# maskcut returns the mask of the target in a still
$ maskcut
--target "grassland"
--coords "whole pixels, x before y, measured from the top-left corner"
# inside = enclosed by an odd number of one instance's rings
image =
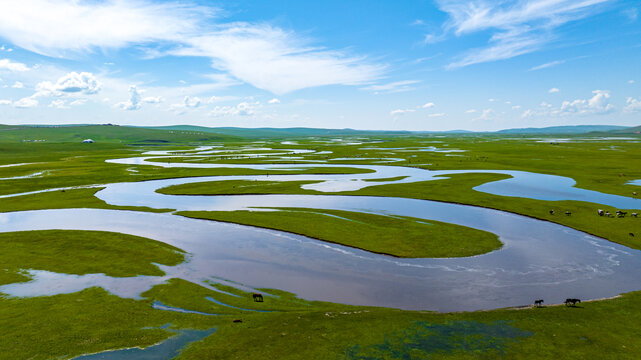
[[[598,216],[596,209],[603,209],[613,214],[617,209],[597,204],[574,201],[548,201],[498,196],[472,190],[477,186],[487,182],[501,180],[510,176],[500,174],[461,174],[449,175],[441,180],[402,184],[378,185],[355,191],[323,194],[400,197],[460,203],[502,210],[553,222],[579,230],[637,249],[641,249],[641,219],[628,216],[623,218]],[[177,185],[159,190],[165,194],[212,195],[240,193],[265,194],[321,194],[320,192],[300,188],[308,182],[229,181],[222,181]],[[274,212],[249,216],[236,212],[231,214],[220,213],[212,214],[209,218],[271,228],[298,233],[302,231],[305,235],[316,238],[329,240],[322,229],[307,225],[315,223],[318,217],[310,213],[301,213],[289,220],[281,219],[282,215]],[[327,219],[335,224],[324,224],[329,227],[340,226],[340,219]],[[369,250],[383,252],[375,247],[368,247]],[[572,212],[571,216],[564,215],[565,211]],[[630,213],[638,210],[628,209]],[[482,246],[486,250],[493,248]],[[554,214],[550,214],[550,210],[554,210]]]
[[[179,359],[301,359],[550,359],[637,359],[641,349],[641,292],[630,293],[614,299],[583,303],[579,308],[556,306],[442,314],[305,301],[280,290],[258,290],[278,297],[265,296],[265,303],[254,303],[248,293],[211,282],[207,285],[239,295],[227,295],[184,280],[174,279],[144,292],[140,299],[122,299],[96,287],[65,295],[24,298],[0,297],[0,359],[68,359],[81,354],[127,347],[152,345],[173,335],[160,327],[170,323],[172,328],[218,329],[216,333],[187,347]],[[317,149],[331,154],[305,154],[304,159],[349,163],[331,158],[354,157],[381,159],[386,157],[403,158],[396,165],[436,169],[490,169],[521,170],[573,177],[581,188],[628,196],[640,187],[626,184],[629,180],[641,179],[641,169],[638,165],[638,143],[621,141],[542,142],[516,137],[479,136],[471,137],[374,136],[369,137],[384,143],[356,145],[314,142],[326,139],[297,139],[299,145],[283,145],[268,141],[260,146]],[[19,142],[46,136],[26,128],[13,133],[0,126],[0,164],[38,163],[0,169],[0,178],[50,171],[40,178],[0,181],[0,195],[52,188],[190,176],[264,174],[268,172],[243,169],[167,169],[153,166],[105,164],[104,159],[135,156],[139,149],[125,144],[172,144],[162,149],[185,150],[204,141],[201,134],[147,135],[112,134],[103,139],[88,132],[61,131],[44,142]],[[185,253],[153,240],[112,233],[63,231],[0,233],[0,284],[29,280],[22,269],[40,269],[72,274],[101,272],[113,276],[160,275],[155,263],[174,265],[184,260]],[[373,186],[347,195],[396,196],[454,202],[496,208],[563,224],[636,248],[641,248],[641,219],[597,217],[595,209],[601,205],[577,202],[553,202],[496,196],[473,191],[472,187],[505,177],[494,174],[451,175],[450,179],[410,184]],[[392,223],[382,217],[317,210],[286,209],[284,213],[271,213],[260,222],[269,228],[279,216],[282,228],[294,232],[291,224],[285,224],[284,217],[297,219],[295,227],[310,221],[320,229],[299,229],[314,237],[322,230],[340,232],[340,224],[361,222],[373,234],[377,226],[424,234],[424,228],[411,219],[397,219]],[[92,196],[97,189],[76,189],[0,199],[0,211],[84,207],[115,208]],[[162,191],[168,193],[215,194],[318,193],[300,189],[300,183],[265,182],[201,183]],[[150,305],[154,302],[223,316],[209,316],[154,310]],[[417,147],[433,146],[467,150],[464,154],[420,151]],[[232,150],[249,144],[241,139],[216,138]],[[225,213],[229,221],[259,221],[251,214]],[[206,296],[239,308],[272,311],[267,313],[238,310],[206,300]],[[434,224],[434,239],[446,234],[448,227]],[[93,144],[78,144],[76,140],[88,137],[100,140]],[[265,163],[273,160],[262,158],[239,160],[248,163]],[[235,162],[228,159],[206,159],[214,163]],[[377,164],[379,160],[363,160],[358,163]],[[165,211],[161,209],[127,208],[148,211]],[[150,142],[144,140],[165,140],[170,142]],[[561,215],[569,209],[573,216]],[[332,171],[325,168],[307,171]],[[349,218],[344,220],[327,215]]]
[[[576,359],[596,357],[603,359],[636,359],[641,347],[638,337],[641,333],[641,314],[636,310],[641,304],[641,293],[635,292],[610,300],[583,303],[580,307],[550,306],[541,308],[441,314],[303,301],[285,293],[277,293],[278,298],[267,297],[264,303],[252,303],[248,293],[237,299],[187,282],[172,281],[165,285],[159,285],[143,295],[143,300],[122,299],[95,288],[72,294],[24,299],[0,298],[0,323],[4,330],[0,341],[0,359],[47,359],[133,346],[147,346],[163,340],[172,335],[159,327],[170,322],[173,328],[218,328],[216,333],[187,347],[178,359],[240,359],[253,358],[276,359],[422,359],[539,359],[543,358]],[[228,314],[219,316],[208,316],[153,310],[150,302],[160,300],[171,306],[185,306],[207,312]],[[205,300],[206,295],[240,307],[270,309],[269,314],[236,310]],[[243,323],[233,323],[237,318]]]
[[[154,263],[172,266],[184,261],[184,254],[181,250],[161,242],[135,236],[108,232],[88,231],[45,230],[43,231],[32,231],[0,233],[0,262],[1,266],[0,285],[21,281],[28,281],[29,277],[24,275],[23,269],[45,270],[53,272],[79,275],[93,273],[100,273],[118,277],[142,275],[152,275],[159,276],[165,274]]]
[[[462,226],[435,221],[403,217],[394,217],[344,211],[301,208],[277,208],[281,211],[186,211],[178,212],[179,215],[195,218],[230,222],[286,231],[330,242],[378,253],[408,258],[435,257],[433,258],[473,256],[501,248],[501,243],[494,234]]]

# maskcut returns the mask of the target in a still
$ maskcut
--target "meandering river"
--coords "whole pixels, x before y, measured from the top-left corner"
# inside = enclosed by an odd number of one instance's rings
[[[505,196],[515,196],[546,200],[571,200],[588,201],[623,209],[641,208],[641,200],[576,188],[571,178],[516,171],[432,171],[415,168],[375,165],[272,164],[247,165],[148,162],[146,158],[172,154],[156,152],[140,157],[110,160],[114,163],[171,167],[210,168],[295,169],[324,166],[372,169],[373,173],[342,175],[291,175],[203,177],[109,184],[96,195],[110,204],[184,210],[237,210],[258,207],[299,207],[367,212],[376,214],[409,216],[458,224],[495,233],[505,245],[499,250],[473,257],[442,259],[400,259],[327,243],[292,234],[246,226],[185,218],[174,214],[92,209],[41,210],[0,214],[1,231],[65,229],[114,231],[151,238],[176,246],[192,254],[189,261],[174,267],[160,266],[167,275],[114,278],[100,274],[70,275],[32,270],[33,281],[2,286],[0,292],[18,296],[32,296],[74,292],[92,286],[101,286],[119,296],[136,298],[142,292],[173,277],[195,282],[222,278],[251,287],[269,287],[293,292],[304,298],[354,304],[443,311],[474,310],[529,304],[535,299],[544,298],[547,303],[559,302],[568,297],[593,299],[641,289],[641,252],[556,224],[491,209],[415,199],[332,195],[267,195],[179,196],[158,194],[155,190],[167,186],[193,182],[228,180],[319,181],[304,187],[329,192],[352,190],[374,185],[434,180],[441,181],[449,174],[476,172],[507,174],[512,178],[480,185],[475,190]],[[364,181],[401,176],[406,178],[390,181]]]

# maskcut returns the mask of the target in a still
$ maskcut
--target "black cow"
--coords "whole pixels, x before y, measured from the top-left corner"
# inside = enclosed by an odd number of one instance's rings
[[[541,307],[544,301],[543,299],[539,299],[534,301],[534,305],[537,307]]]
[[[252,296],[254,301],[257,302],[262,302],[264,301],[263,298],[262,294],[257,293],[253,293]]]

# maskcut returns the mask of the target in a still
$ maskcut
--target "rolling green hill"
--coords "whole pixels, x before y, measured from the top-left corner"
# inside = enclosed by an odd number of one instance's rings
[[[518,128],[502,130],[495,132],[499,134],[584,134],[597,131],[601,132],[626,129],[626,126],[602,125],[577,125],[575,126],[557,126],[538,128]]]
[[[0,125],[0,142],[7,142],[68,142],[80,142],[85,139],[91,139],[96,142],[107,143],[156,144],[179,143],[205,142],[231,140],[238,140],[233,136],[214,132],[180,131],[172,131],[135,127],[108,125],[83,125],[61,126],[34,126]]]
[[[379,131],[365,130],[343,129],[330,129],[308,128],[296,127],[298,128],[249,128],[227,127],[220,127],[212,128],[199,126],[185,125],[175,125],[173,126],[145,127],[148,129],[156,129],[177,131],[192,132],[214,133],[249,138],[274,138],[297,137],[322,136],[348,136],[371,135],[396,135],[411,134],[411,131]]]

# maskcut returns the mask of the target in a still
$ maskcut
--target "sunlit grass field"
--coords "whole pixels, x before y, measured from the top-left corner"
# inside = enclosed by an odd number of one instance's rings
[[[97,287],[62,295],[27,298],[0,297],[0,359],[70,359],[78,355],[135,346],[147,347],[173,335],[160,327],[218,329],[214,334],[185,348],[179,359],[301,359],[546,359],[637,359],[641,349],[641,293],[634,292],[615,299],[585,302],[578,307],[552,306],[533,308],[454,313],[417,312],[307,301],[276,289],[261,289],[266,302],[256,304],[249,293],[216,283],[197,284],[174,278],[143,293],[139,299],[122,299]],[[323,137],[294,139],[296,144],[281,145],[282,140],[262,139],[260,144],[230,136],[173,133],[112,127],[81,129],[0,131],[0,165],[30,163],[24,166],[0,167],[0,179],[45,171],[41,177],[0,181],[0,195],[41,190],[180,177],[228,175],[271,175],[278,172],[237,168],[192,169],[104,163],[108,159],[137,156],[144,150],[187,150],[214,143],[232,151],[252,146],[279,149],[313,149],[316,153],[291,155],[291,160],[262,157],[204,157],[199,163],[295,163],[299,160],[314,160],[337,164],[367,164],[421,167],[427,169],[482,169],[521,170],[575,178],[578,187],[631,197],[641,188],[626,182],[641,178],[637,141],[585,139],[574,135],[570,142],[490,135],[436,137],[428,135],[373,136],[336,142]],[[501,247],[495,235],[440,222],[419,223],[412,219],[314,209],[289,208],[274,212],[193,212],[186,215],[278,229],[372,251],[406,257],[452,257],[484,253]],[[112,276],[163,275],[155,264],[175,265],[189,258],[183,251],[156,241],[117,233],[51,230],[0,234],[0,284],[29,281],[28,268],[70,274],[103,273]],[[340,194],[403,197],[461,203],[508,211],[568,226],[641,250],[641,218],[598,217],[595,208],[613,209],[595,204],[570,201],[554,202],[497,196],[474,191],[474,187],[506,176],[478,173],[454,175],[442,180],[405,184],[378,185]],[[169,211],[173,210],[112,206],[94,197],[97,188],[60,190],[0,199],[0,212],[61,208],[105,208],[144,211]],[[161,190],[168,194],[320,194],[299,188],[303,183],[225,181],[181,185]],[[310,165],[291,173],[357,173],[362,169],[321,168]],[[219,315],[209,316],[152,309],[154,300],[170,306]],[[272,311],[264,313],[236,309],[207,300],[206,296],[242,309]],[[364,235],[356,242],[341,235],[350,230]],[[463,237],[467,242],[449,247],[451,236]],[[427,147],[465,152],[421,151]],[[97,141],[91,145],[78,143],[89,136]],[[45,142],[24,142],[20,140],[43,138]],[[408,247],[406,239],[423,240]],[[187,161],[176,154],[170,161]],[[214,291],[211,286],[239,296]],[[388,158],[402,160],[382,163]],[[353,161],[334,158],[360,158]],[[573,216],[562,215],[568,209]]]

